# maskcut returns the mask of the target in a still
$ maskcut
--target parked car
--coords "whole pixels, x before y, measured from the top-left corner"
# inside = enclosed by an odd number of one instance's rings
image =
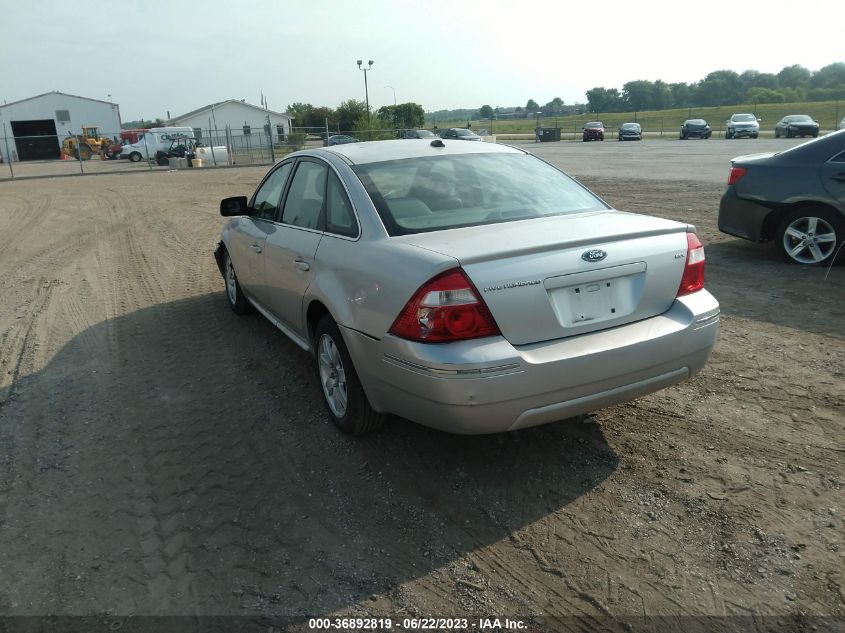
[[[729,139],[745,137],[754,138],[758,138],[759,134],[759,120],[754,114],[743,113],[733,114],[730,119],[726,121],[725,139]]]
[[[434,133],[428,130],[424,129],[409,129],[403,131],[402,137],[406,139],[432,139],[437,137]]]
[[[720,202],[718,226],[723,232],[757,242],[775,240],[779,248],[788,260],[796,263],[814,265],[829,265],[836,258],[842,261],[841,247],[845,239],[845,130],[841,130],[780,152],[745,156],[733,159],[727,187]]]
[[[817,137],[819,133],[819,123],[807,115],[786,115],[775,126],[774,133],[775,139],[784,136],[790,138],[797,136],[810,136]]]
[[[604,126],[602,122],[587,122],[583,128],[582,139],[585,142],[591,140],[595,140],[604,141]]]
[[[328,137],[327,141],[327,145],[331,146],[352,143],[356,143],[361,142],[357,138],[347,135],[342,135],[332,135]]]
[[[618,130],[618,141],[631,140],[642,140],[642,131],[639,123],[632,122],[630,123],[623,123]]]
[[[482,137],[465,128],[446,128],[440,131],[440,137],[444,139],[451,139],[469,141],[482,141]]]
[[[711,128],[704,119],[687,119],[680,128],[679,139],[684,140],[695,137],[702,139],[709,139],[712,133]]]
[[[343,431],[358,434],[374,429],[388,413],[455,433],[490,433],[539,425],[635,398],[688,378],[704,366],[716,338],[720,305],[704,288],[704,249],[690,224],[617,211],[555,167],[519,149],[491,143],[445,143],[437,138],[432,143],[397,139],[293,152],[269,171],[251,198],[235,197],[221,201],[221,214],[229,218],[215,252],[230,307],[238,315],[254,307],[315,359],[316,375],[329,418]]]

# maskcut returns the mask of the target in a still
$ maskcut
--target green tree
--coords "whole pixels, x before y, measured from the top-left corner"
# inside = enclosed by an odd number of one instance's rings
[[[535,101],[533,99],[529,99],[526,104],[525,110],[533,114],[539,111],[539,104]]]
[[[341,103],[335,111],[338,126],[341,131],[352,131],[358,129],[354,126],[362,117],[366,123],[367,117],[367,108],[365,103],[354,99],[350,99]]]
[[[692,100],[694,92],[694,87],[687,83],[680,82],[669,84],[669,88],[672,96],[672,107],[679,108],[689,107],[689,106],[693,105]]]
[[[651,81],[645,80],[636,80],[627,82],[623,85],[622,98],[628,111],[641,111],[653,109],[654,85]]]
[[[777,75],[780,87],[787,88],[802,88],[806,90],[809,86],[811,77],[811,72],[804,67],[796,64],[788,67],[784,67]]]
[[[384,106],[377,111],[380,128],[395,129],[406,128],[411,129],[425,126],[425,113],[423,107],[416,103],[408,102],[396,105]]]
[[[763,104],[770,103],[783,103],[785,99],[784,95],[781,91],[758,86],[749,89],[746,95],[746,101],[753,103],[759,103]]]
[[[696,91],[696,99],[700,105],[715,106],[740,103],[744,95],[739,75],[733,70],[719,70],[710,73],[700,82]]]
[[[618,112],[622,110],[622,98],[618,90],[614,88],[608,89],[601,87],[596,87],[586,92],[588,111],[597,113],[602,112]]]
[[[831,89],[845,93],[845,63],[841,62],[836,62],[823,67],[814,73],[810,80],[810,88],[815,89]]]
[[[483,119],[489,119],[493,117],[494,113],[493,108],[489,105],[482,105],[478,112],[478,118]]]
[[[293,119],[293,125],[302,127],[308,126],[313,108],[312,104],[298,102],[288,105],[287,112]]]

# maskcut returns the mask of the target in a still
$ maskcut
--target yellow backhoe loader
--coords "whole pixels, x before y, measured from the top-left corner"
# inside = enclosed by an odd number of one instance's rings
[[[110,142],[109,138],[101,137],[98,128],[94,126],[83,126],[81,135],[71,135],[64,139],[62,147],[62,151],[68,156],[81,160],[89,160],[94,154],[101,154],[109,149]]]

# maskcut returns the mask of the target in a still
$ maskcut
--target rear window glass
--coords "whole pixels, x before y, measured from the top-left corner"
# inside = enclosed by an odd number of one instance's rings
[[[390,235],[398,235],[512,221],[529,218],[573,213],[607,208],[599,199],[579,184],[558,170],[533,156],[522,154],[472,154],[416,158],[359,165],[353,168],[367,190]]]

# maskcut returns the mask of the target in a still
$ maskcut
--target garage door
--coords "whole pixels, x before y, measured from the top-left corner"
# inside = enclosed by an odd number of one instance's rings
[[[39,160],[60,158],[59,146],[54,119],[42,120],[12,121],[11,125],[19,160]]]

